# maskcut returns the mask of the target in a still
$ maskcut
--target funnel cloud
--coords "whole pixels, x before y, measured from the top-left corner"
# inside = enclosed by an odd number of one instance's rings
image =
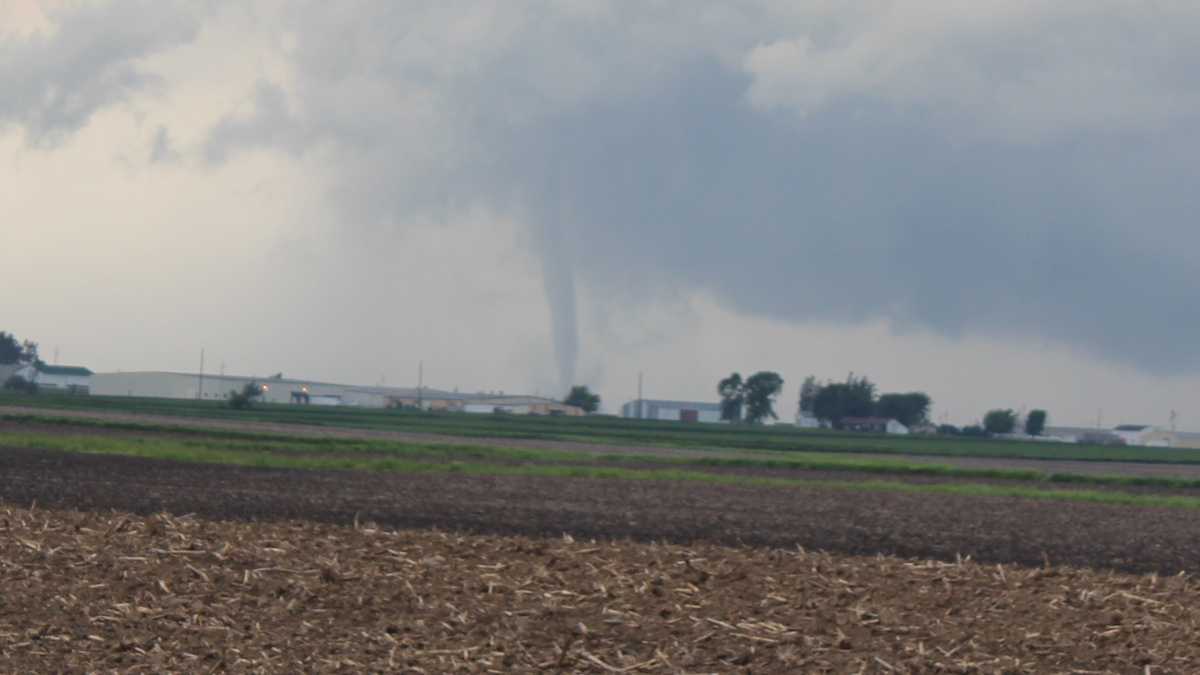
[[[664,298],[716,308],[722,324],[659,331],[697,355],[671,367],[684,371],[747,369],[712,344],[737,338],[741,352],[753,356],[758,346],[737,322],[766,322],[783,330],[862,332],[884,324],[894,340],[1023,345],[1030,359],[1061,352],[1095,373],[1121,372],[1153,382],[1200,376],[1200,235],[1195,163],[1200,145],[1200,9],[1179,2],[1147,8],[1090,2],[856,3],[680,0],[651,3],[284,1],[266,4],[101,2],[63,5],[0,40],[0,116],[0,143],[27,164],[33,186],[51,183],[64,156],[102,177],[127,213],[102,225],[128,251],[160,234],[169,245],[179,211],[202,213],[212,230],[242,235],[264,278],[262,293],[292,310],[275,328],[285,335],[330,316],[352,316],[367,334],[394,336],[361,360],[377,359],[425,314],[458,334],[498,331],[524,343],[508,376],[567,388],[583,373],[603,385],[605,364],[628,364]],[[196,279],[228,277],[218,254],[234,236],[216,235],[178,256]],[[389,312],[388,278],[435,306],[439,293],[470,305],[448,314],[416,305]],[[24,251],[46,251],[89,220],[63,211],[56,235],[27,235]],[[360,298],[347,290],[359,271],[340,251],[369,251],[372,272]],[[204,294],[164,272],[157,279],[198,304]],[[115,205],[77,194],[82,213],[113,213]],[[439,341],[412,328],[413,352]],[[192,307],[163,289],[163,306]],[[542,304],[540,314],[518,300],[531,294]],[[521,310],[506,318],[498,297]],[[195,223],[186,235],[200,240],[206,229]]]

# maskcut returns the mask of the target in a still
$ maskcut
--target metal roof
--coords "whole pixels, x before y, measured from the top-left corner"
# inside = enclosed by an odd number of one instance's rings
[[[41,364],[37,364],[36,369],[39,373],[47,375],[82,376],[90,376],[94,373],[85,367],[71,366],[60,366]]]

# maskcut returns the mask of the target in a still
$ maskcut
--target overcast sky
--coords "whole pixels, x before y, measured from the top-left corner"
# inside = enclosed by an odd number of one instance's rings
[[[778,411],[790,420],[802,378],[867,374],[885,391],[927,390],[939,421],[971,422],[990,407],[1047,408],[1054,424],[1166,423],[1174,408],[1183,427],[1200,429],[1200,171],[1200,6],[1194,2],[1036,1],[559,0],[133,1],[0,0],[0,328],[40,342],[45,357],[98,370],[195,370],[204,347],[209,370],[357,383],[414,384],[419,360],[432,387],[561,395],[571,381],[598,389],[610,411],[634,396],[640,369],[651,397],[713,400],[716,381],[732,371],[777,370],[787,383]]]

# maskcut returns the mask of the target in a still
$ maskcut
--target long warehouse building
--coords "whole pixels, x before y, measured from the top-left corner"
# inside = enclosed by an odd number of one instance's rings
[[[260,390],[260,400],[268,403],[346,406],[370,408],[404,407],[430,410],[578,416],[585,414],[580,408],[542,397],[528,396],[508,396],[484,393],[465,394],[428,388],[414,388],[348,385],[287,378],[281,376],[259,377],[152,371],[93,374],[91,378],[92,395],[220,401],[251,383]]]

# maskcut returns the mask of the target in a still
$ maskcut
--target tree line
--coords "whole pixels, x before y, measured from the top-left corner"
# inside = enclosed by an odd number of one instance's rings
[[[924,392],[887,393],[877,394],[876,385],[865,376],[856,377],[851,373],[844,382],[818,382],[814,376],[807,377],[801,387],[798,406],[800,415],[814,418],[836,429],[841,429],[846,419],[872,417],[894,419],[907,427],[926,424],[933,400]]]
[[[910,429],[923,426],[931,428],[929,416],[932,408],[932,398],[922,391],[878,393],[876,385],[865,376],[856,376],[852,373],[843,381],[820,381],[809,375],[800,386],[798,406],[799,418],[807,417],[835,429],[843,429],[846,421],[855,418],[875,418],[894,419]],[[784,380],[777,372],[761,371],[744,378],[737,371],[719,381],[717,391],[721,399],[721,419],[726,422],[757,424],[769,419],[778,419],[774,409],[774,399],[782,390]],[[1026,435],[1037,436],[1043,435],[1049,414],[1043,409],[1032,410],[1022,421],[1017,413],[1010,409],[993,409],[985,415],[982,425],[971,425],[961,428],[946,424],[936,427],[937,433],[946,435],[987,436],[1014,433],[1020,423]]]
[[[717,390],[721,397],[721,420],[731,422],[744,422],[757,425],[768,418],[778,419],[774,409],[774,398],[782,391],[783,379],[777,372],[761,371],[743,379],[740,373],[735,372],[720,381]]]
[[[876,394],[876,385],[864,376],[856,377],[852,374],[843,382],[819,382],[812,375],[806,378],[799,391],[799,411],[801,415],[817,419],[836,429],[841,429],[845,420],[852,418],[880,417],[894,419],[909,427],[927,422],[932,401],[927,394],[920,392]],[[777,372],[761,371],[744,379],[736,372],[718,382],[717,391],[721,398],[721,417],[723,421],[757,424],[769,419],[778,419],[774,409],[774,399],[782,390],[784,380]]]

